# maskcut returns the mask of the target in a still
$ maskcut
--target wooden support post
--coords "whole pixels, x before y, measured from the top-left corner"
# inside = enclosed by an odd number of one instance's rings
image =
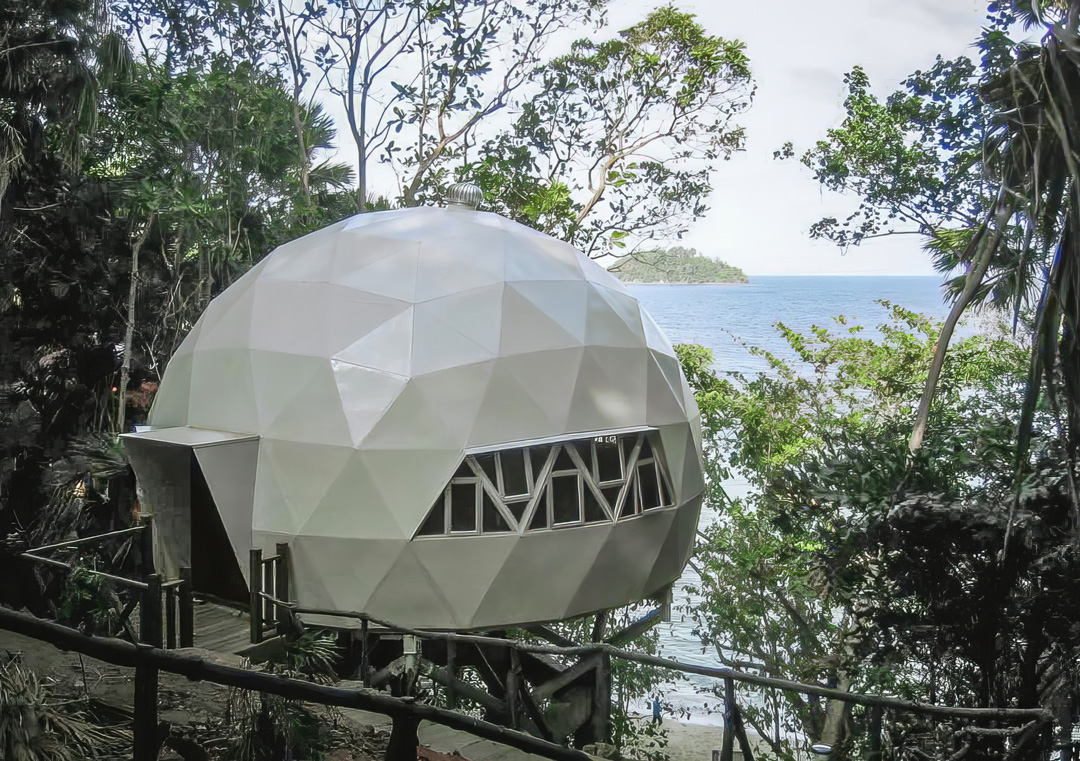
[[[162,647],[163,642],[162,633],[162,599],[161,576],[157,574],[150,574],[146,579],[146,587],[141,590],[140,609],[140,641],[158,648]]]
[[[883,758],[882,753],[882,708],[878,706],[870,707],[869,726],[868,725],[869,744],[869,750],[868,761],[879,761]]]
[[[167,649],[175,649],[177,646],[177,626],[176,603],[176,586],[169,586],[165,588],[165,598],[166,644]]]
[[[250,639],[251,643],[256,644],[262,641],[262,572],[263,566],[261,549],[251,548],[249,559],[249,607]]]
[[[145,515],[141,518],[143,527],[140,539],[140,553],[142,556],[142,569],[146,575],[152,574],[156,572],[154,554],[154,537],[153,520],[151,515]]]
[[[521,702],[527,716],[533,723],[543,739],[550,741],[554,741],[553,736],[544,719],[543,715],[530,690],[527,683],[523,683],[520,692],[521,698]]]
[[[734,739],[733,716],[735,705],[734,681],[730,678],[725,680],[725,707],[724,716],[725,722],[720,757],[720,761],[733,761],[734,745]]]
[[[604,610],[596,614],[590,642],[598,643],[602,641],[605,635],[608,621],[608,611]]]
[[[156,761],[160,744],[157,707],[158,695],[158,669],[146,662],[137,662],[135,670],[133,733],[133,761]]]
[[[361,621],[361,652],[360,673],[362,682],[366,686],[370,686],[369,646],[368,637],[369,624],[366,618]]]
[[[192,571],[190,567],[180,567],[179,572],[180,584],[178,588],[179,614],[179,644],[181,648],[194,647],[194,604],[192,582]]]
[[[611,699],[611,666],[610,655],[604,652],[598,661],[595,671],[595,680],[592,719],[592,730],[594,742],[608,743],[610,739]]]
[[[417,735],[418,720],[414,717],[402,714],[393,715],[392,728],[385,756],[386,761],[416,761],[419,742]]]
[[[510,651],[510,662],[506,679],[506,703],[509,722],[508,723],[511,728],[516,729],[520,728],[518,700],[519,669],[518,652],[512,648]]]
[[[732,724],[736,739],[738,740],[744,761],[753,761],[753,752],[748,740],[742,720],[740,710],[737,704],[733,704]]]
[[[446,644],[446,668],[452,680],[457,680],[457,673],[456,662],[457,648],[456,643],[449,640]],[[447,704],[448,708],[452,710],[456,709],[457,705],[457,692],[452,681],[446,686]]]
[[[285,543],[277,543],[276,548],[278,559],[275,567],[274,580],[274,597],[283,602],[289,602],[289,545]],[[284,634],[288,627],[290,612],[285,606],[275,606],[276,613],[275,618],[278,634]]]
[[[261,587],[264,592],[273,595],[274,589],[274,579],[273,574],[276,561],[272,558],[269,560],[264,559],[262,566],[262,578]],[[261,596],[261,637],[265,637],[268,629],[267,624],[272,624],[274,620],[274,605]]]

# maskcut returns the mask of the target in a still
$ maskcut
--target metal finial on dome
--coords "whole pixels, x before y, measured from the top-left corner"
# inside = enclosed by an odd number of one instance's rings
[[[476,210],[484,200],[484,196],[483,192],[477,185],[466,182],[462,182],[451,185],[447,191],[446,198],[448,206],[455,207],[462,207]]]

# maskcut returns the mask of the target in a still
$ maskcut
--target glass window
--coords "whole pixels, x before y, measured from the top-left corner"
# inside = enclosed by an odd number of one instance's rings
[[[450,492],[451,518],[450,531],[455,532],[475,532],[477,528],[477,484],[473,482],[456,482],[451,484]]]
[[[529,525],[529,530],[535,530],[549,528],[550,526],[548,518],[549,511],[547,501],[546,491],[538,501],[536,508]]]
[[[596,461],[596,478],[601,483],[621,481],[623,477],[622,460],[618,440],[614,437],[605,437],[594,442],[594,449]]]
[[[504,496],[528,495],[530,490],[526,470],[525,454],[523,450],[512,450],[499,453],[499,461],[502,478],[501,489]]]
[[[440,496],[432,508],[428,516],[425,520],[418,533],[421,536],[435,536],[445,534],[445,500],[444,496]]]
[[[637,466],[640,502],[643,509],[651,509],[661,506],[662,502],[659,489],[655,464],[651,460]]]
[[[584,498],[584,519],[586,523],[609,522],[610,519],[591,489],[585,486],[583,494]]]
[[[605,522],[640,515],[642,511],[671,506],[674,502],[657,434],[635,432],[568,441],[559,444],[524,447],[469,455],[458,467],[442,495],[434,504],[418,530],[416,537],[443,536],[447,534],[503,533],[527,530],[537,530]],[[629,460],[636,447],[638,452],[632,469]],[[526,510],[535,503],[534,513],[526,520]],[[550,458],[552,468],[541,478]],[[490,480],[489,489],[482,487],[485,478]]]
[[[530,447],[529,452],[532,468],[533,478],[538,478],[551,450],[551,446],[541,446],[537,447]]]
[[[494,454],[483,454],[475,456],[475,459],[489,479],[495,485],[498,481],[496,463],[496,459]]]
[[[517,500],[519,501],[507,502],[506,506],[514,517],[519,525],[523,519],[525,511],[527,508],[529,503],[525,500]]]
[[[482,532],[486,534],[489,533],[505,533],[512,530],[488,493],[485,490],[482,495]]]
[[[573,446],[569,444],[560,448],[555,461],[554,466],[554,471],[573,470],[577,469],[567,450],[567,446]]]
[[[630,478],[628,484],[628,488],[623,507],[620,516],[625,517],[640,514],[640,509],[637,496],[636,478]]]
[[[553,520],[554,524],[581,523],[581,499],[579,495],[580,484],[578,475],[575,473],[567,475],[556,475],[551,478],[551,499]]]
[[[622,489],[621,485],[605,487],[601,489],[602,493],[607,501],[608,505],[614,515],[616,510],[618,501],[618,497]]]

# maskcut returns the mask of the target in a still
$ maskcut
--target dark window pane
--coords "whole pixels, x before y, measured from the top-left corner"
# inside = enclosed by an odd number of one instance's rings
[[[456,483],[451,485],[451,531],[476,531],[476,491],[477,485],[473,483]]]
[[[547,517],[548,511],[547,512],[546,492],[541,494],[534,513],[529,525],[529,530],[549,528]]]
[[[510,502],[506,504],[508,508],[520,525],[526,509],[528,505],[528,500],[521,500],[523,501]]]
[[[529,447],[529,453],[531,460],[534,479],[539,477],[542,468],[546,462],[551,448],[547,446]]]
[[[467,462],[463,461],[454,474],[454,478],[463,477],[475,477],[475,475]]]
[[[555,471],[566,470],[576,470],[576,466],[567,451],[566,447],[564,446],[559,448],[560,449],[555,461],[554,468]]]
[[[639,459],[642,459],[652,457],[652,448],[649,441],[649,437],[647,436],[643,436],[642,447],[639,455]]]
[[[637,489],[636,487],[637,479],[631,478],[629,481],[629,487],[625,499],[624,505],[620,517],[625,517],[638,514],[640,513],[640,508],[637,501]]]
[[[617,505],[618,496],[622,488],[621,486],[604,487],[601,490],[607,501],[610,508],[614,515]]]
[[[496,466],[494,454],[476,455],[476,460],[493,484],[497,484]]]
[[[626,436],[621,438],[621,444],[623,452],[624,460],[628,462],[632,451],[638,439],[638,434],[636,434]]]
[[[664,506],[669,506],[674,504],[674,501],[671,496],[666,483],[662,477],[659,481],[661,504]]]
[[[655,466],[652,462],[638,467],[641,504],[644,509],[649,509],[661,506],[661,501]]]
[[[566,523],[575,523],[581,521],[581,508],[578,495],[578,476],[574,475],[553,477],[551,481],[553,504],[553,520],[555,524]]]
[[[584,518],[586,523],[605,522],[610,520],[592,491],[586,485],[584,488]]]
[[[622,474],[619,447],[616,442],[606,441],[595,443],[599,481],[612,481],[621,480]]]
[[[443,535],[445,532],[445,510],[444,499],[441,495],[433,507],[419,530],[418,535],[423,536],[432,536]]]
[[[509,526],[486,491],[482,495],[482,533],[504,533],[511,530]]]
[[[528,493],[528,487],[525,468],[524,454],[523,450],[502,451],[500,455],[505,495],[520,495]]]

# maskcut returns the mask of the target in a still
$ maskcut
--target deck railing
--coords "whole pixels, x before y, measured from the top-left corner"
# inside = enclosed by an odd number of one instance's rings
[[[97,535],[36,547],[21,553],[22,559],[71,574],[76,570],[107,581],[116,587],[117,597],[110,605],[117,619],[109,636],[124,636],[133,643],[139,642],[157,647],[192,647],[194,638],[193,595],[190,568],[181,568],[178,579],[163,581],[161,575],[154,572],[153,559],[153,525],[150,517],[144,517],[141,525]],[[44,554],[85,547],[124,536],[139,538],[144,566],[148,571],[141,580],[78,565]]]

